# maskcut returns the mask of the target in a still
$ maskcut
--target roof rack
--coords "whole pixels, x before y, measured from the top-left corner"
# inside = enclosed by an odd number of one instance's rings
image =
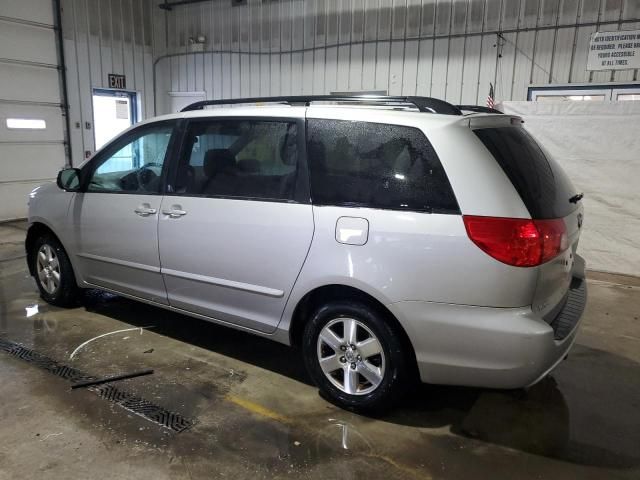
[[[462,115],[460,108],[445,101],[429,97],[411,96],[354,95],[316,95],[314,96],[288,96],[266,97],[240,98],[201,101],[193,103],[183,108],[181,112],[200,110],[207,106],[241,104],[262,103],[277,103],[296,104],[308,106],[313,102],[350,102],[366,104],[407,104],[415,106],[420,112],[424,112],[453,115]]]
[[[461,110],[465,110],[477,113],[487,113],[500,114],[504,114],[504,113],[500,111],[493,108],[483,106],[469,105],[460,105],[456,106]]]

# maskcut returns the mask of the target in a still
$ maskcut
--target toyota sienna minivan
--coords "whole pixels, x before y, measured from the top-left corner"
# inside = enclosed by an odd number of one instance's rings
[[[187,106],[182,112],[145,121],[126,130],[78,168],[61,170],[56,183],[40,186],[29,195],[28,265],[44,300],[58,306],[73,306],[81,289],[96,288],[300,347],[310,376],[328,399],[345,408],[367,410],[388,408],[417,375],[423,382],[510,389],[529,386],[540,380],[565,357],[573,343],[586,300],[583,260],[576,254],[583,218],[582,199],[561,169],[526,131],[520,118],[480,107],[459,107],[427,97],[335,97],[320,96],[206,101]]]

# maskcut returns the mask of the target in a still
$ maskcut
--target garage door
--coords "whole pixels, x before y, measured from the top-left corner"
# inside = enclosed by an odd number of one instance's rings
[[[59,72],[54,23],[54,8],[52,0],[21,0],[17,1],[0,1],[0,220],[26,217],[28,193],[36,186],[46,181],[54,179],[58,171],[65,163],[64,135]]]

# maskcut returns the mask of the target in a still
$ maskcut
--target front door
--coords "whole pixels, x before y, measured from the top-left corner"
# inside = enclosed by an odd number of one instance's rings
[[[298,162],[303,126],[302,121],[282,119],[204,119],[191,121],[187,127],[175,178],[171,185],[173,192],[164,197],[159,222],[160,257],[170,305],[182,309],[264,332],[274,331],[310,246],[313,233],[312,209],[309,200],[306,170]]]
[[[83,168],[83,192],[75,195],[70,211],[75,236],[74,242],[82,277],[91,284],[161,303],[167,303],[166,292],[160,272],[157,229],[162,196],[164,164],[175,123],[170,121],[145,125],[132,130],[115,141]]]

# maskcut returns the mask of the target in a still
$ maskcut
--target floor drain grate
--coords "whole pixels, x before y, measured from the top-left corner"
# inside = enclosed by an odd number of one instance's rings
[[[88,387],[87,389],[95,393],[100,397],[116,404],[128,411],[178,433],[187,430],[195,424],[194,420],[188,419],[177,413],[169,411],[132,393],[109,384]],[[88,381],[98,379],[73,367],[64,365],[44,355],[27,348],[20,344],[0,337],[0,350],[29,363],[33,364],[46,371],[74,383],[82,381]]]
[[[101,386],[89,387],[88,389],[98,394],[100,397],[113,402],[125,409],[176,432],[181,432],[190,428],[195,422],[186,418],[176,412],[171,412],[148,401],[129,392],[120,389],[110,384],[99,385]]]

